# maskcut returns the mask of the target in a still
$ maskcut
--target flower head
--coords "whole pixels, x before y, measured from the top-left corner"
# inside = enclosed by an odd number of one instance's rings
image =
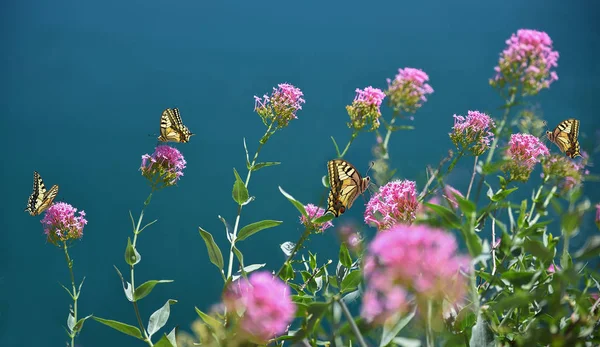
[[[302,215],[300,217],[300,223],[308,227],[315,228],[319,231],[322,232],[329,228],[333,226],[333,222],[329,221],[319,225],[314,225],[314,220],[324,215],[325,211],[324,209],[312,204],[309,204],[304,207],[309,217]]]
[[[509,141],[509,147],[505,154],[508,160],[503,167],[503,171],[510,171],[511,180],[527,181],[531,172],[536,164],[544,157],[549,155],[549,150],[538,138],[529,134],[512,134]]]
[[[492,131],[495,126],[494,122],[487,114],[476,111],[468,111],[467,117],[454,115],[454,125],[452,131],[449,135],[452,141],[458,149],[468,149],[473,155],[478,156],[482,154],[489,148],[494,136]]]
[[[345,224],[338,228],[337,227],[337,232],[338,236],[342,242],[346,244],[349,249],[354,252],[359,253],[363,246],[363,239],[357,225],[351,224]]]
[[[583,183],[585,176],[590,172],[586,169],[587,159],[587,154],[582,152],[584,160],[578,161],[572,160],[563,155],[557,154],[553,154],[545,158],[544,157],[542,168],[543,169],[542,176],[545,182],[552,180],[555,184],[559,186],[563,192],[567,192],[579,185]]]
[[[160,145],[155,148],[153,155],[144,154],[142,157],[142,161],[140,169],[142,171],[142,175],[148,179],[153,186],[159,183],[164,187],[175,185],[182,175],[186,166],[186,162],[183,156],[178,149],[165,145]]]
[[[405,312],[410,307],[409,300],[414,299],[418,307],[422,308],[428,301],[441,302],[445,300],[452,304],[460,302],[466,291],[466,278],[459,273],[461,269],[466,272],[470,271],[470,258],[457,254],[458,246],[453,235],[442,230],[423,225],[414,226],[396,225],[384,233],[378,233],[368,249],[368,253],[365,259],[364,274],[367,286],[361,314],[367,321],[383,324],[389,319]]]
[[[43,225],[44,231],[47,237],[48,241],[56,245],[59,241],[64,242],[71,240],[80,239],[83,235],[83,229],[87,222],[84,211],[79,211],[79,216],[76,216],[77,209],[67,203],[59,202],[53,204],[46,212],[44,218],[40,221]]]
[[[370,126],[369,131],[372,131],[378,128],[380,124],[379,119],[381,115],[380,106],[386,95],[379,89],[369,86],[363,90],[356,88],[356,95],[352,104],[345,107],[350,117],[350,121],[347,126],[357,131],[363,130],[366,126]]]
[[[385,229],[395,224],[400,223],[411,224],[416,217],[416,213],[418,205],[416,190],[416,182],[407,180],[396,180],[388,183],[380,188],[378,192],[374,194],[368,203],[366,209],[364,216],[365,223],[377,225],[378,230]]]
[[[553,50],[553,46],[552,41],[547,33],[534,30],[524,29],[520,29],[506,41],[507,46],[500,55],[498,66],[495,67],[496,74],[494,78],[490,80],[490,84],[495,88],[502,89],[506,86],[513,88],[521,86],[523,95],[534,95],[544,88],[548,88],[552,82],[559,79],[553,68],[557,66],[557,61],[559,57],[559,53]]]
[[[600,203],[599,203],[594,207],[596,207],[596,211],[595,222],[598,228],[600,229]]]
[[[266,271],[252,273],[248,279],[240,278],[229,285],[223,295],[223,301],[229,312],[239,318],[239,328],[251,340],[263,343],[285,332],[293,319],[296,308],[292,301],[289,287],[283,282]]]
[[[273,124],[277,128],[285,128],[292,119],[297,119],[296,112],[302,109],[302,106],[305,102],[302,91],[291,84],[284,83],[278,85],[278,88],[273,88],[273,91],[270,96],[266,94],[261,98],[254,95],[255,102],[255,106],[254,110],[259,114],[265,125]]]
[[[423,70],[408,67],[403,69],[399,69],[397,74],[393,80],[387,79],[388,88],[385,94],[389,97],[388,102],[395,112],[409,112],[413,113],[427,101],[427,95],[433,93],[433,89],[428,83],[429,77]]]

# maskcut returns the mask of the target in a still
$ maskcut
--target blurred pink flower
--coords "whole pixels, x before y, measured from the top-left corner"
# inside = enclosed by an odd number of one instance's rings
[[[553,68],[557,67],[557,61],[559,57],[559,53],[553,50],[553,45],[552,41],[547,33],[534,30],[524,29],[520,29],[506,41],[507,46],[500,55],[498,66],[495,67],[496,74],[494,78],[490,80],[490,84],[497,88],[502,89],[506,86],[511,87],[515,87],[522,86],[522,95],[534,95],[544,88],[548,88],[552,82],[559,79]]]
[[[349,127],[357,131],[363,130],[367,125],[370,126],[369,132],[376,129],[380,126],[379,119],[381,115],[380,107],[382,102],[386,95],[379,89],[369,86],[363,90],[356,88],[356,95],[351,105],[345,106],[350,117]]]
[[[397,112],[405,111],[413,113],[427,101],[427,95],[433,93],[433,88],[428,84],[429,76],[423,71],[419,69],[406,67],[398,70],[398,73],[393,80],[387,79],[388,88],[386,93],[389,98],[387,103]]]
[[[65,242],[71,240],[80,239],[83,235],[83,229],[87,222],[85,218],[86,215],[84,211],[79,211],[79,216],[76,216],[77,209],[67,203],[59,202],[53,204],[46,212],[44,217],[41,221],[48,241],[56,245],[58,241]]]
[[[545,157],[543,161],[541,178],[542,177],[546,183],[551,180],[560,187],[562,192],[567,192],[576,186],[582,184],[589,172],[586,168],[587,162],[587,154],[584,152],[580,161],[572,160],[561,154],[553,154]]]
[[[464,199],[464,195],[453,187],[449,185],[445,185],[444,190],[444,197],[450,204],[456,210],[459,206],[456,197],[456,195]]]
[[[488,149],[494,137],[493,130],[495,126],[494,122],[487,114],[476,111],[468,111],[468,114],[466,118],[459,115],[454,115],[454,125],[452,131],[449,135],[452,141],[458,149],[468,149],[473,155],[478,156],[482,154]]]
[[[378,192],[373,195],[367,205],[364,216],[365,223],[377,225],[378,230],[385,229],[395,224],[400,223],[411,224],[416,217],[416,212],[419,205],[416,192],[416,182],[407,180],[392,181],[381,187]]]
[[[453,234],[424,225],[413,226],[397,225],[390,228],[388,232],[378,233],[368,249],[368,253],[365,259],[364,274],[367,286],[361,314],[368,321],[382,324],[388,319],[407,310],[409,298],[414,298],[421,309],[426,302],[432,300],[440,303],[445,300],[452,304],[461,302],[466,292],[466,279],[458,271],[470,272],[470,258],[457,254],[458,246]]]
[[[229,285],[223,295],[223,301],[228,311],[241,317],[239,321],[239,328],[253,341],[263,343],[284,333],[294,318],[296,307],[292,301],[289,287],[283,282],[265,271],[251,273],[248,279],[240,278]]]
[[[148,179],[153,185],[157,185],[161,181],[164,187],[175,185],[182,175],[186,166],[186,162],[183,156],[178,149],[167,145],[158,145],[152,155],[144,154],[142,157],[142,161],[140,169],[142,171],[142,175]]]
[[[300,223],[306,226],[311,226],[310,224],[311,220],[313,220],[323,216],[325,213],[325,209],[316,206],[312,204],[309,204],[304,206],[309,218],[308,218],[303,215],[300,216]],[[331,221],[327,221],[321,225],[317,225],[319,231],[323,232],[328,228],[333,227],[333,223]]]
[[[596,211],[595,222],[598,228],[600,229],[600,203],[598,204],[596,204]]]
[[[550,265],[547,269],[547,272],[550,273],[555,273],[556,271],[560,271],[560,269],[557,265],[551,264]]]
[[[255,102],[255,106],[254,110],[260,115],[266,126],[272,123],[278,128],[286,127],[291,119],[297,119],[296,112],[302,109],[302,106],[305,102],[302,91],[294,86],[293,85],[284,83],[278,85],[278,88],[273,88],[273,92],[270,96],[266,94],[261,98],[254,95]]]
[[[341,242],[344,242],[350,250],[357,253],[361,251],[362,245],[362,241],[363,241],[357,226],[353,224],[346,224],[336,229]]]
[[[512,134],[509,141],[509,147],[506,152],[506,156],[508,160],[503,167],[503,171],[510,171],[510,176],[512,180],[527,181],[531,172],[536,164],[540,162],[542,158],[549,155],[548,148],[535,136],[528,134]]]

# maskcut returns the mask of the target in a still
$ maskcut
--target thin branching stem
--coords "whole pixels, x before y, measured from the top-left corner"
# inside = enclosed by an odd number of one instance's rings
[[[362,347],[367,347],[367,345],[358,327],[355,322],[353,317],[345,303],[342,298],[337,298],[337,302],[338,302],[342,310],[342,311],[346,317],[351,328],[351,329],[358,340],[359,345]]]
[[[478,160],[478,156],[475,156],[473,168],[473,170],[470,182],[468,188],[467,195],[466,193],[466,198],[468,201],[470,194],[473,184],[476,174],[477,164]]]
[[[69,269],[72,287],[72,291],[71,295],[73,300],[73,322],[76,324],[78,320],[78,307],[77,303],[79,294],[76,287],[74,278],[73,263],[68,253],[68,247],[67,242],[63,242],[63,246],[66,260]],[[71,339],[71,347],[75,347],[75,341],[76,331],[68,331]]]

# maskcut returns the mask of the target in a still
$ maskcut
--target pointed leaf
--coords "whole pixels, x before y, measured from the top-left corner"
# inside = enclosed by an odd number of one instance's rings
[[[331,213],[325,213],[324,215],[313,220],[313,223],[319,225],[323,224],[330,221],[334,219],[336,217]]]
[[[178,328],[179,327],[176,327],[171,330],[171,331],[167,336],[167,338],[173,347],[178,347],[177,344],[176,339]]]
[[[292,253],[294,248],[295,248],[296,244],[292,242],[288,241],[287,241],[280,245],[280,247],[281,249],[285,255],[289,257]]]
[[[132,244],[130,239],[128,236],[128,241],[124,257],[127,264],[131,266],[135,265],[140,262],[141,258],[141,256]]]
[[[174,281],[172,280],[151,280],[144,283],[134,290],[134,297],[135,301],[138,301],[142,299],[151,293],[151,292],[156,285],[162,283],[170,283]]]
[[[480,313],[479,314],[475,325],[472,329],[472,334],[469,343],[470,346],[485,347],[492,347],[496,346],[494,337],[492,332],[488,325],[484,320]]]
[[[205,323],[211,327],[216,330],[220,328],[222,324],[220,321],[213,317],[203,312],[199,309],[196,306],[195,309],[197,313],[204,323]]]
[[[239,241],[243,240],[256,233],[264,229],[271,228],[280,225],[283,221],[269,220],[264,220],[262,221],[256,222],[245,226],[239,231],[237,239]]]
[[[413,130],[414,128],[414,126],[404,125],[388,125],[384,127],[388,130],[392,132],[393,132],[401,130]]]
[[[129,300],[127,301],[133,302],[133,288],[132,288],[130,283],[124,280],[124,279],[121,273],[117,267],[115,266],[114,266],[122,282],[123,287],[126,297]]]
[[[244,264],[243,255],[235,245],[233,247],[233,251],[240,264],[241,271],[243,275],[245,275]]]
[[[241,205],[248,200],[249,196],[249,194],[244,182],[234,168],[235,181],[233,186],[232,193],[233,200],[240,205]]]
[[[175,347],[168,338],[166,334],[163,334],[163,335],[160,340],[156,343],[155,342],[154,347]]]
[[[510,194],[518,189],[517,187],[513,187],[515,188],[505,189],[501,189],[490,198],[492,201],[497,202],[503,200]]]
[[[89,315],[85,317],[78,320],[73,329],[74,332],[78,332],[81,331],[82,328],[85,321],[90,318],[94,316],[93,315]]]
[[[304,207],[304,205],[295,199],[290,195],[286,192],[279,186],[279,189],[282,194],[294,205],[303,216],[308,217],[308,215]]]
[[[93,317],[93,319],[100,323],[101,323],[110,327],[125,334],[135,337],[143,341],[142,335],[140,331],[137,327],[123,323],[117,321],[104,319],[97,317]]]
[[[340,247],[339,254],[339,259],[341,264],[347,268],[351,268],[352,264],[352,260],[349,252],[347,247],[345,243],[342,243]]]
[[[351,291],[357,288],[361,281],[362,277],[361,271],[353,271],[346,275],[342,281],[341,286],[341,291],[344,292]]]
[[[67,320],[67,326],[70,332],[72,332],[75,326],[75,319],[72,311],[70,312],[69,312]]]
[[[412,320],[416,313],[416,307],[412,312],[398,320],[394,325],[384,324],[380,345],[378,346],[382,347],[387,346],[398,334],[408,323]]]
[[[215,242],[211,234],[200,227],[198,227],[201,236],[204,240],[208,251],[208,255],[210,260],[214,265],[218,267],[221,272],[223,271],[224,263],[223,257],[221,252],[218,246]]]
[[[161,329],[166,323],[169,317],[170,313],[170,305],[177,303],[177,301],[170,299],[160,308],[151,315],[149,319],[148,328],[147,327],[149,338],[155,333]]]
[[[554,256],[553,252],[547,248],[539,241],[529,239],[525,239],[523,243],[524,249],[542,261],[546,261],[552,259]]]
[[[460,219],[449,209],[443,206],[438,205],[425,202],[425,203],[422,204],[430,208],[444,220],[453,228],[457,228],[456,229],[460,228]]]
[[[270,166],[273,166],[281,164],[281,162],[262,162],[264,163],[259,163],[255,164],[252,168],[252,171],[257,171],[262,168]]]

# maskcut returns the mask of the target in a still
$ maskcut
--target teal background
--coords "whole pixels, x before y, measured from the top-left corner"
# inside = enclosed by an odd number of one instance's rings
[[[189,162],[179,186],[156,193],[146,214],[149,221],[158,217],[158,222],[142,234],[137,245],[143,259],[136,269],[137,284],[150,279],[174,279],[175,283],[158,286],[140,305],[144,321],[169,298],[177,299],[166,332],[176,325],[186,329],[196,316],[193,306],[206,310],[219,301],[222,279],[209,261],[197,226],[212,232],[223,251],[227,243],[219,214],[233,224],[237,208],[231,198],[234,166],[245,176],[242,137],[246,137],[252,153],[265,128],[253,109],[253,96],[268,93],[277,83],[290,82],[303,90],[307,102],[289,127],[273,137],[261,153],[260,160],[283,162],[280,166],[261,170],[251,177],[250,192],[257,200],[244,208],[241,225],[267,218],[285,221],[282,226],[259,233],[240,245],[248,263],[266,263],[266,269],[276,270],[284,259],[278,244],[297,239],[301,231],[296,210],[278,192],[279,185],[304,203],[317,203],[324,191],[319,179],[326,173],[325,162],[335,156],[329,136],[344,144],[350,135],[344,106],[352,101],[355,89],[372,85],[383,89],[400,67],[417,67],[427,72],[435,92],[415,117],[416,131],[397,133],[391,139],[391,158],[403,177],[417,180],[422,188],[424,167],[437,163],[452,145],[446,135],[453,123],[452,115],[474,110],[490,111],[496,117],[502,101],[487,84],[505,40],[522,27],[547,31],[560,55],[558,73],[560,80],[531,101],[540,104],[550,125],[570,116],[581,119],[582,144],[589,153],[599,125],[596,103],[600,87],[598,4],[593,1],[458,1],[305,2],[259,1],[45,1],[8,1],[0,5],[2,52],[0,56],[0,94],[2,141],[5,149],[0,173],[2,228],[0,247],[0,346],[63,346],[67,338],[64,332],[70,299],[58,283],[68,284],[69,278],[63,252],[45,241],[39,219],[23,212],[31,188],[33,170],[38,170],[48,186],[60,184],[59,199],[86,211],[89,223],[81,240],[72,249],[77,280],[87,276],[79,306],[80,312],[137,325],[132,307],[126,300],[113,264],[126,271],[123,255],[127,238],[132,235],[128,209],[137,216],[149,190],[138,170],[142,154],[153,152],[160,114],[165,107],[179,107],[185,124],[197,135],[187,144],[178,146]],[[93,321],[86,323],[78,341],[79,346],[130,346],[136,341]],[[374,135],[361,134],[346,157],[364,172],[370,163]],[[313,237],[308,246],[327,257],[336,257],[338,242],[333,231]],[[458,166],[449,182],[465,190],[472,164],[469,159]],[[596,231],[590,214],[574,246]],[[600,200],[597,182],[585,185],[592,202]],[[361,221],[360,200],[344,219]]]

